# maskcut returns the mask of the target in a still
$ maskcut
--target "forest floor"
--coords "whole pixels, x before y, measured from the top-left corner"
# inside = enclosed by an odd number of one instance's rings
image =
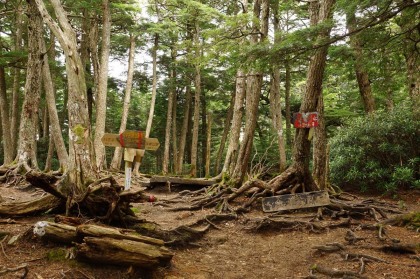
[[[25,278],[35,279],[60,278],[84,279],[101,278],[165,278],[169,279],[192,278],[200,279],[211,278],[332,278],[333,275],[311,274],[310,269],[316,265],[337,273],[339,278],[395,278],[408,279],[420,278],[420,254],[395,253],[378,248],[383,246],[384,240],[379,239],[377,231],[360,229],[365,224],[372,224],[376,221],[361,219],[356,221],[346,228],[334,228],[318,233],[297,226],[293,229],[257,231],[249,230],[249,220],[267,217],[259,204],[248,213],[239,216],[234,220],[217,222],[204,236],[188,246],[173,248],[174,256],[169,267],[163,267],[152,270],[140,270],[126,267],[86,264],[64,257],[71,247],[43,241],[32,236],[33,225],[40,220],[53,220],[54,215],[45,214],[31,217],[7,219],[0,217],[0,232],[10,233],[7,237],[0,236],[0,278],[22,278],[23,269],[1,273],[6,268],[12,269],[27,263],[28,272]],[[209,209],[194,211],[171,211],[160,203],[134,203],[133,205],[139,217],[155,222],[168,229],[189,224],[214,212]],[[402,192],[393,197],[388,197],[363,195],[353,198],[370,199],[390,203],[406,211],[420,211],[420,192]],[[29,199],[43,195],[42,191],[21,183],[16,186],[0,184],[0,195],[4,201],[15,201]],[[420,232],[404,227],[386,226],[386,237],[404,243],[420,244]],[[147,194],[154,195],[158,201],[175,197],[180,189],[175,186],[170,189],[163,186],[145,190]],[[316,214],[316,208],[286,213],[283,217],[291,220],[311,218]],[[330,245],[339,243],[345,245],[345,252],[333,253],[327,251],[323,252],[315,247]],[[345,238],[350,228],[360,240],[351,245],[346,242]],[[355,261],[349,261],[348,257],[355,254],[364,256]],[[140,187],[134,178],[133,187]],[[361,266],[365,271],[359,276]],[[13,236],[19,239],[12,241]]]

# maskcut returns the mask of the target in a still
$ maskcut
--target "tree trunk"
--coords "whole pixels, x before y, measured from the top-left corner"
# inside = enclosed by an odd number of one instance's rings
[[[224,173],[228,173],[230,176],[233,172],[235,167],[238,149],[239,149],[239,145],[240,133],[242,125],[242,120],[244,108],[244,101],[246,93],[246,77],[244,72],[242,69],[238,69],[236,76],[236,81],[235,98],[233,112],[233,118],[232,120],[230,137],[224,164],[222,171]]]
[[[322,84],[328,48],[328,46],[324,46],[317,49],[314,53],[309,64],[305,94],[300,109],[301,112],[312,112],[316,111],[319,97],[322,93]],[[293,163],[291,167],[297,175],[299,180],[304,186],[306,190],[313,191],[318,189],[309,170],[310,152],[310,140],[308,140],[309,131],[310,129],[305,128],[303,129],[297,129],[296,132],[293,156]],[[321,23],[332,17],[332,10],[335,0],[322,0],[318,8],[313,10],[314,14],[311,18],[311,22]],[[330,32],[330,26],[322,30],[318,36],[320,40],[327,38]],[[311,2],[311,8],[319,3]]]
[[[270,110],[274,129],[277,134],[277,138],[280,158],[279,163],[279,170],[281,174],[286,168],[286,155],[283,128],[282,111],[280,93],[280,70],[278,66],[274,64],[270,83]],[[275,44],[280,42],[279,28],[278,1],[277,3],[273,8],[274,21],[273,19],[275,37],[274,42]]]
[[[234,172],[232,176],[236,184],[241,184],[243,181],[248,168],[249,160],[252,150],[254,134],[258,118],[258,111],[261,92],[262,80],[262,73],[252,69],[248,74],[247,78],[246,99],[246,106],[245,110],[246,114],[246,118],[243,139],[238,154]],[[267,0],[263,0],[254,2],[254,17],[260,19],[258,23],[254,21],[252,29],[253,33],[251,36],[251,44],[255,45],[263,41],[267,35],[268,30],[268,26],[269,4]]]
[[[171,56],[172,62],[170,68],[170,74],[169,78],[170,80],[170,84],[168,100],[168,104],[166,124],[165,133],[164,156],[163,160],[162,169],[163,174],[167,174],[169,171],[170,146],[171,136],[171,132],[173,123],[172,116],[173,118],[174,96],[176,93],[176,74],[175,70],[176,58],[176,51],[173,45],[171,51]]]
[[[7,98],[6,85],[5,70],[3,66],[0,66],[0,115],[2,127],[2,137],[4,156],[4,165],[7,165],[13,162],[13,151],[12,146],[13,148],[10,130],[9,108]]]
[[[325,123],[323,95],[322,97],[322,93],[319,97],[318,104],[317,103],[318,120],[319,126],[315,128],[314,137],[313,160],[313,167],[312,174],[315,182],[319,189],[323,190],[326,189],[327,183],[327,147],[327,137]]]
[[[110,12],[109,0],[103,0],[102,2],[103,20],[102,33],[100,67],[99,76],[98,91],[96,103],[96,120],[94,141],[94,145],[96,161],[96,168],[101,171],[106,164],[105,152],[105,148],[101,140],[105,132],[106,112],[107,89],[109,56],[110,50],[111,17]]]
[[[194,81],[195,85],[194,106],[193,121],[192,140],[191,147],[191,165],[190,174],[193,178],[197,176],[197,167],[198,145],[198,136],[199,132],[200,112],[201,90],[201,71],[200,62],[196,61],[195,64],[195,77]],[[200,32],[198,23],[196,20],[195,26],[194,39],[195,55],[195,59],[199,60],[201,56],[200,45],[200,39],[199,41],[200,36],[199,32]]]
[[[230,105],[228,109],[226,117],[224,122],[224,126],[223,133],[221,138],[219,147],[216,158],[215,167],[215,171],[217,174],[220,173],[220,166],[222,158],[223,153],[228,135],[229,135],[229,131],[231,127],[231,125],[233,114],[233,110],[235,99],[235,92],[234,92],[231,97]]]
[[[120,126],[119,131],[120,134],[126,130],[126,126],[127,122],[129,109],[130,105],[131,95],[133,82],[134,68],[134,62],[136,41],[136,37],[132,34],[130,34],[130,44],[128,62],[128,69],[126,87],[126,91],[125,93],[123,107]],[[124,149],[120,147],[116,147],[111,164],[111,169],[115,170],[119,170],[121,166],[121,162],[123,150]],[[146,128],[146,138],[148,137]]]
[[[28,6],[28,54],[27,71],[25,87],[25,96],[22,109],[21,120],[19,131],[19,143],[17,155],[17,161],[19,168],[24,166],[27,171],[33,168],[37,168],[36,156],[35,152],[36,148],[36,126],[38,115],[39,105],[41,90],[41,80],[39,77],[39,70],[42,66],[41,49],[40,50],[39,40],[42,36],[42,21],[34,1],[29,1]]]
[[[212,119],[212,115],[213,114],[209,113],[207,119],[207,123],[206,142],[206,147],[205,166],[205,177],[210,177],[210,161],[211,151],[211,133]]]
[[[173,172],[179,168],[177,164],[178,164],[178,151],[177,132],[177,92],[175,87],[174,97],[173,95],[174,101],[173,99],[172,119],[173,123],[172,124],[172,151]],[[174,75],[175,75],[176,78],[176,72]]]
[[[289,59],[286,59],[285,64],[285,101],[286,121],[286,142],[288,146],[292,146],[291,125],[291,106],[290,102],[291,82],[291,74],[290,63]]]
[[[42,58],[42,72],[44,87],[46,95],[46,101],[48,110],[50,126],[51,138],[52,136],[54,144],[60,164],[60,170],[66,170],[68,163],[68,155],[67,151],[62,134],[57,110],[56,106],[55,91],[55,87],[53,81],[49,64],[48,54],[47,53],[44,40],[42,36],[39,39],[41,51],[44,54]]]
[[[184,106],[183,120],[182,127],[180,133],[179,149],[178,158],[178,168],[176,172],[178,174],[182,173],[183,171],[184,156],[186,144],[187,132],[189,129],[190,110],[192,97],[190,84],[188,83],[186,87],[186,94]],[[189,80],[188,76],[186,79]]]
[[[88,113],[87,104],[86,84],[84,68],[78,53],[76,34],[59,0],[50,0],[58,22],[58,24],[49,14],[42,0],[34,0],[45,22],[57,38],[63,50],[66,60],[66,68],[68,84],[68,102],[69,126],[69,161],[68,174],[69,182],[76,186],[76,191],[83,192],[88,183],[95,175],[93,170],[91,161],[94,160],[90,147],[91,137],[91,130]]]
[[[359,34],[355,34],[350,37],[350,45],[352,49],[354,59],[355,67],[356,78],[358,83],[360,93],[365,111],[365,112],[369,114],[374,112],[375,108],[375,103],[369,79],[368,73],[364,66],[362,45],[359,39]],[[357,29],[356,14],[356,10],[355,8],[346,13],[347,25],[348,31],[351,33]]]
[[[10,148],[12,151],[12,157],[14,157],[16,153],[17,149],[18,135],[19,119],[19,115],[20,109],[19,102],[21,83],[20,79],[21,77],[21,71],[17,66],[13,70],[13,76],[12,99],[11,115],[10,117],[11,125],[10,123],[11,143]],[[23,10],[22,5],[23,5],[20,1],[16,8],[15,38],[15,45],[14,50],[17,52],[21,51],[22,45],[22,40],[23,18]]]

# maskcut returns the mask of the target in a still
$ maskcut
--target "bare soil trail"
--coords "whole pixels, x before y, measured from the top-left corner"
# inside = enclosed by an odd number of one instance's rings
[[[305,222],[317,217],[317,209],[311,209],[292,211],[276,216],[262,212],[260,202],[250,212],[237,215],[235,219],[214,222],[208,220],[210,228],[203,236],[188,244],[170,248],[175,253],[170,266],[149,270],[142,270],[129,267],[98,265],[80,262],[72,258],[72,247],[38,239],[33,236],[33,225],[40,220],[53,221],[55,214],[51,212],[37,216],[21,218],[0,218],[0,278],[28,278],[32,279],[53,278],[172,278],[259,278],[393,278],[410,279],[420,278],[420,246],[420,234],[416,228],[403,226],[385,225],[379,230],[372,227],[378,221],[372,220],[352,218],[346,226],[328,227],[326,220],[320,220],[316,227],[307,226]],[[182,201],[169,206],[162,201],[174,199],[182,188],[170,187],[158,187],[144,190],[147,194],[156,196],[157,202],[133,203],[135,213],[140,217],[157,223],[163,228],[168,230],[193,223],[215,213],[213,209],[172,211],[172,207],[183,206]],[[24,181],[16,185],[0,184],[0,202],[5,202],[30,199],[44,195],[43,191],[29,186]],[[402,210],[420,212],[420,192],[411,191],[402,193],[393,198],[362,196],[360,200],[370,199],[380,202],[391,204]],[[265,229],[255,229],[255,222],[259,220],[267,220],[271,218],[291,221],[296,220],[303,221],[291,226],[269,227]],[[135,178],[132,187],[141,187]],[[392,249],[394,247],[407,248],[407,250]],[[343,221],[338,216],[336,224]],[[118,181],[123,184],[121,176]]]

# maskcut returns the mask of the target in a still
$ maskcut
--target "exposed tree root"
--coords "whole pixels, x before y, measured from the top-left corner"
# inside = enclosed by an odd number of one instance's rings
[[[367,278],[369,277],[364,276],[357,272],[352,271],[342,270],[330,269],[319,265],[315,265],[311,267],[311,270],[316,272],[322,274],[329,276],[331,278]]]
[[[26,278],[27,275],[29,271],[28,266],[27,264],[22,264],[22,265],[15,267],[9,268],[4,266],[0,266],[0,275],[3,275],[10,272],[15,272],[23,269],[24,270],[23,274],[18,278]]]

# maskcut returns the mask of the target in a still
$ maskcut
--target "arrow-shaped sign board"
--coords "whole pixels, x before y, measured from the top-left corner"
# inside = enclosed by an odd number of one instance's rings
[[[139,140],[139,134],[128,134],[128,136],[124,137],[124,133],[120,135],[118,134],[105,133],[101,139],[102,142],[105,146],[122,147],[138,149],[152,150],[153,151],[159,148],[160,144],[157,138],[143,138]],[[122,141],[123,143],[119,142],[121,137],[123,137]]]

